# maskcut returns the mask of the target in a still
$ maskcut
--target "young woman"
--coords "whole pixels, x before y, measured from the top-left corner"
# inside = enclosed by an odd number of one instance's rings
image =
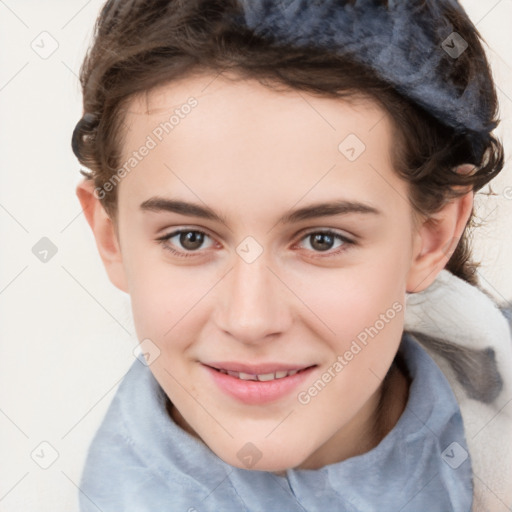
[[[512,504],[511,391],[511,340],[507,319],[479,287],[467,240],[475,193],[503,169],[503,148],[492,132],[496,125],[497,100],[489,67],[476,29],[456,0],[397,1],[134,0],[107,1],[98,19],[94,41],[81,70],[85,112],[73,135],[73,150],[89,172],[77,192],[112,284],[129,294],[142,355],[128,371],[91,446],[82,480],[80,498],[82,511],[271,511],[312,510],[438,512],[480,510],[506,511]]]

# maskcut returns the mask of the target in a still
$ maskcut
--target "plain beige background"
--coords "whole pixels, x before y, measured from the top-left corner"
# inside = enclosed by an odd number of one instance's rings
[[[73,189],[80,179],[79,166],[70,148],[71,131],[81,116],[81,101],[77,76],[102,0],[44,0],[0,0],[0,228],[2,235],[0,266],[0,329],[2,357],[0,361],[0,511],[77,512],[78,484],[88,444],[126,371],[134,359],[133,350],[136,344],[128,297],[115,289],[108,281]],[[476,255],[484,262],[480,275],[485,286],[499,301],[512,300],[512,247],[512,171],[509,159],[505,170],[492,186],[495,196],[479,196],[479,217],[485,223],[475,236]],[[500,95],[503,122],[497,131],[509,153],[512,149],[512,40],[510,30],[512,0],[463,0],[463,4],[486,40]],[[47,263],[35,255],[47,249]]]

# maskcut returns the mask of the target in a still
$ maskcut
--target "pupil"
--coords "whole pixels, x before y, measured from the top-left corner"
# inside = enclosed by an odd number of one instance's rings
[[[320,244],[316,246],[317,250],[318,248],[320,251],[324,251],[329,249],[333,242],[333,238],[330,234],[320,233],[313,236],[314,243],[311,245],[315,248],[315,244]]]
[[[197,249],[202,245],[203,241],[203,234],[196,232],[187,232],[181,234],[180,238],[180,242],[182,246],[189,250],[193,250]]]

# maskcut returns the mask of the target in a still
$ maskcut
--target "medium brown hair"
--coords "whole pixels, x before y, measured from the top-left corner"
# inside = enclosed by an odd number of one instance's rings
[[[109,181],[119,168],[123,136],[124,108],[134,96],[199,72],[233,71],[242,78],[252,78],[269,87],[304,91],[324,97],[352,99],[362,97],[374,100],[389,114],[396,140],[392,154],[395,171],[408,183],[410,201],[414,211],[427,218],[464,191],[453,187],[464,186],[477,192],[500,172],[504,164],[503,145],[493,136],[489,136],[483,156],[476,155],[468,138],[463,134],[457,134],[377,77],[373,71],[347,57],[325,50],[284,46],[258,37],[248,29],[234,24],[233,15],[241,12],[237,0],[124,0],[106,2],[97,20],[94,37],[80,71],[84,116],[77,126],[73,138],[73,149],[82,164],[93,172],[84,174],[99,187]],[[454,28],[468,43],[468,49],[456,60],[446,57],[446,71],[462,89],[476,76],[484,77],[485,86],[481,91],[492,117],[487,122],[497,122],[498,103],[492,76],[479,34],[469,19],[460,11],[447,7],[445,15]],[[475,225],[473,211],[469,222],[445,269],[477,287],[476,264],[471,261],[470,230]],[[100,198],[106,211],[114,220],[116,215],[117,188]],[[456,174],[452,169],[467,162],[477,167],[471,175]]]

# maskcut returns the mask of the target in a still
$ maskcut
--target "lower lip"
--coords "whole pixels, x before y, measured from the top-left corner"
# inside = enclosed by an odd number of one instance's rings
[[[270,381],[242,380],[223,373],[205,365],[202,365],[209,373],[218,387],[227,394],[246,404],[253,405],[265,404],[279,400],[289,394],[310,376],[315,367],[308,368],[299,372],[294,375]]]

